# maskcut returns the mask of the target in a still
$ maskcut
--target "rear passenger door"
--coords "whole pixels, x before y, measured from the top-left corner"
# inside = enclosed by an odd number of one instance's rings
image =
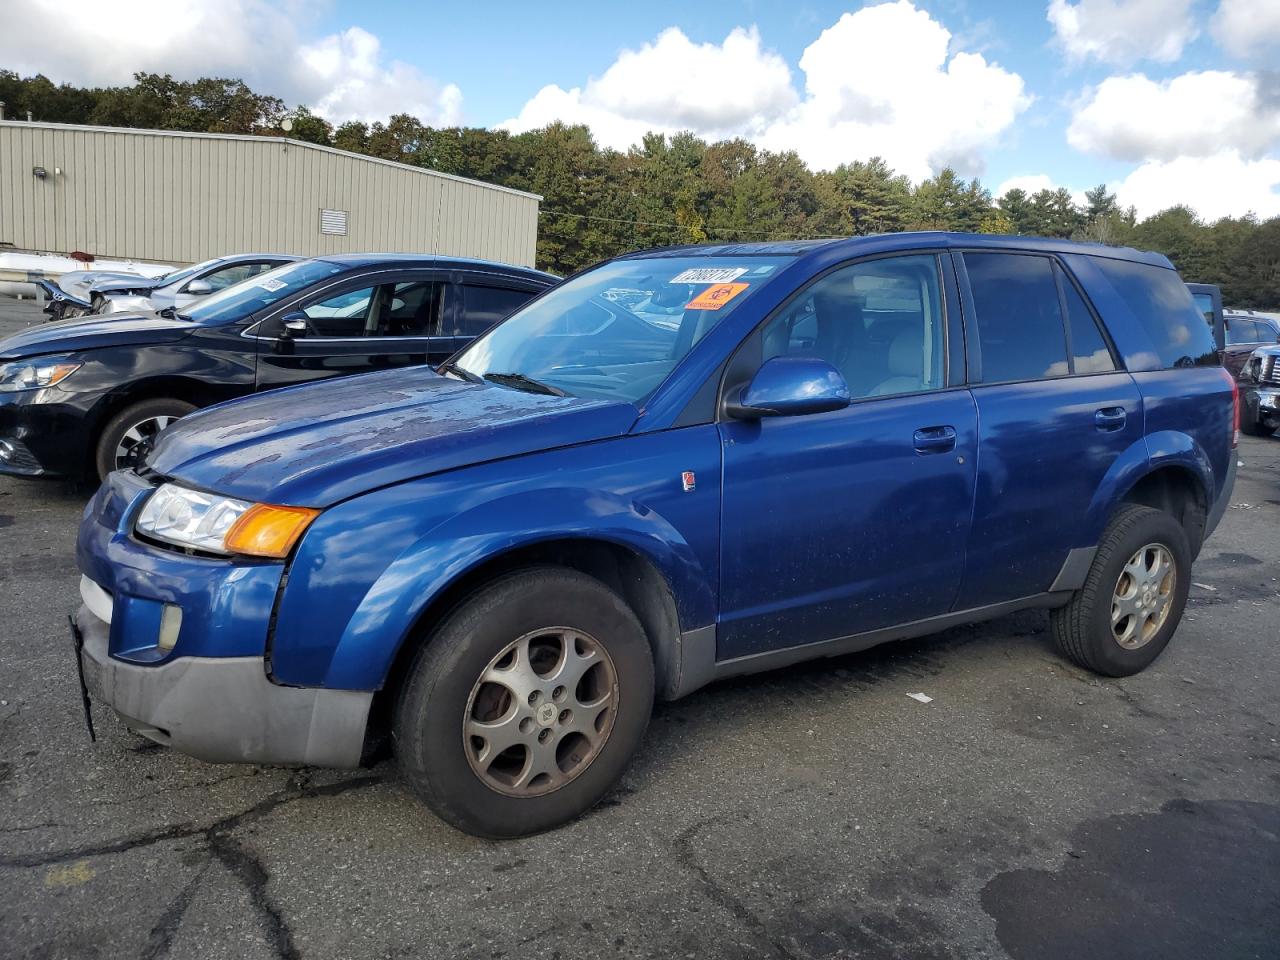
[[[1080,520],[1085,516],[1102,479],[1120,455],[1143,436],[1142,398],[1131,376],[1120,369],[1111,344],[1076,282],[1053,256],[1009,252],[973,251],[955,256],[965,304],[971,390],[978,410],[979,446],[975,508],[964,579],[956,609],[970,609],[1047,592],[1074,546]]]

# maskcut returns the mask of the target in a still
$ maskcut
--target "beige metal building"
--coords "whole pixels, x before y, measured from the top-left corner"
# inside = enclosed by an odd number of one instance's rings
[[[483,258],[527,266],[534,265],[539,196],[498,186],[284,138],[208,134],[0,121],[0,250],[83,251],[101,257],[188,263],[236,252],[280,252],[307,255],[362,251],[435,253]]]

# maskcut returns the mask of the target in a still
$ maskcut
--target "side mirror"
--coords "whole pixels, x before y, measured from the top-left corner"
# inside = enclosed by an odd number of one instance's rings
[[[209,281],[202,279],[196,279],[189,282],[186,287],[185,292],[191,295],[198,296],[208,295],[213,292],[213,288]]]
[[[283,315],[281,336],[286,339],[292,339],[306,337],[309,327],[307,315],[299,310]]]
[[[847,407],[851,401],[848,385],[841,374],[824,360],[808,357],[773,357],[763,364],[748,385],[726,402],[726,412],[737,419],[755,419],[778,416],[796,416],[833,411]]]

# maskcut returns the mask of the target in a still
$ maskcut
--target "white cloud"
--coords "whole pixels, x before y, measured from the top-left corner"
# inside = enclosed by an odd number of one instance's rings
[[[624,50],[600,78],[591,78],[584,87],[565,90],[553,84],[542,88],[504,128],[521,131],[538,128],[556,120],[589,125],[600,144],[622,150],[635,143],[648,131],[671,133],[687,129],[709,137],[756,133],[794,104],[796,97],[787,63],[775,53],[763,49],[757,29],[734,28],[722,44],[694,43],[679,29],[672,26],[636,51]]]
[[[335,123],[354,119],[365,120],[384,119],[393,113],[410,113],[429,125],[450,126],[461,123],[462,91],[453,83],[442,87],[411,65],[398,61],[383,65],[379,38],[358,27],[352,27],[342,33],[326,37],[301,49],[298,57],[308,70],[300,79],[318,92],[311,95],[310,103],[316,112]]]
[[[999,184],[993,192],[993,196],[997,198],[1001,197],[1011,190],[1020,189],[1028,195],[1032,195],[1042,190],[1054,190],[1058,187],[1047,174],[1017,176],[1007,179]]]
[[[1255,158],[1280,141],[1280,99],[1262,92],[1259,76],[1218,71],[1204,71],[1184,74],[1159,83],[1139,74],[1107,78],[1093,90],[1073,115],[1066,138],[1075,149],[1123,160],[1172,160],[1179,157],[1208,157],[1230,147]]]
[[[1183,204],[1192,208],[1203,218],[1210,221],[1226,216],[1240,216],[1251,210],[1263,218],[1280,215],[1280,160],[1269,158],[1251,160],[1230,149],[1209,157],[1183,157],[1168,161],[1153,160],[1145,163],[1112,187],[1121,205],[1136,207],[1139,218],[1148,216],[1174,205]]]
[[[907,0],[897,0],[845,14],[807,47],[798,63],[805,76],[803,99],[794,91],[786,64],[776,54],[764,50],[756,30],[735,29],[722,45],[695,44],[674,27],[637,52],[625,51],[604,75],[580,88],[543,87],[505,127],[517,131],[537,128],[555,120],[588,124],[600,143],[621,149],[638,142],[645,132],[689,129],[708,138],[741,135],[774,150],[794,149],[810,164],[822,168],[879,155],[900,171],[918,180],[949,164],[967,175],[981,172],[985,152],[1030,103],[1021,78],[971,52],[948,56],[951,32]]]
[[[385,117],[391,112],[415,112],[426,122],[450,123],[458,120],[461,95],[456,87],[439,85],[412,66],[396,61],[384,62],[378,39],[358,27],[311,41],[300,36],[296,25],[315,18],[323,8],[320,0],[296,0],[282,5],[262,0],[116,0],[108,4],[77,3],[72,13],[61,0],[6,0],[0,37],[0,63],[23,74],[43,73],[56,81],[95,85],[127,84],[137,71],[169,73],[180,79],[214,76],[243,78],[255,91],[281,96],[288,104],[306,103],[331,120]]]
[[[1242,58],[1260,57],[1268,53],[1275,54],[1280,52],[1280,4],[1273,0],[1222,0],[1211,21],[1210,28],[1215,39],[1229,54]]]
[[[982,55],[962,52],[947,57],[951,34],[943,25],[906,0],[844,14],[806,49],[799,63],[806,76],[805,100],[782,122],[770,129],[762,142],[774,149],[793,148],[817,167],[829,168],[847,161],[879,155],[900,172],[918,180],[949,164],[965,175],[981,174],[986,151],[1031,102],[1020,76],[988,62]]]
[[[1125,64],[1144,59],[1171,63],[1180,57],[1183,49],[1198,33],[1192,13],[1193,0],[1077,0],[1050,0],[1047,10],[1047,17],[1054,30],[1056,38],[1071,59],[1079,61],[1090,58],[1112,63]]]

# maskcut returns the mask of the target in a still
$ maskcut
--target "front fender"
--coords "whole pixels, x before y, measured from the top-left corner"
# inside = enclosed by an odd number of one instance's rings
[[[682,632],[714,623],[719,551],[720,445],[713,425],[700,426],[620,438],[478,465],[373,491],[324,511],[302,539],[277,605],[271,648],[272,676],[280,683],[369,690],[380,687],[404,640],[433,601],[471,570],[508,552],[550,540],[592,540],[620,545],[645,558],[667,582]],[[681,471],[696,471],[695,489],[682,490]]]
[[[696,626],[712,622],[714,598],[707,575],[685,538],[659,514],[614,494],[577,488],[558,488],[499,498],[453,517],[410,546],[392,562],[374,584],[350,620],[337,645],[323,685],[370,690],[380,685],[410,630],[430,604],[461,577],[486,562],[513,550],[552,540],[578,539],[602,541],[626,547],[652,562],[670,587],[680,624]]]

